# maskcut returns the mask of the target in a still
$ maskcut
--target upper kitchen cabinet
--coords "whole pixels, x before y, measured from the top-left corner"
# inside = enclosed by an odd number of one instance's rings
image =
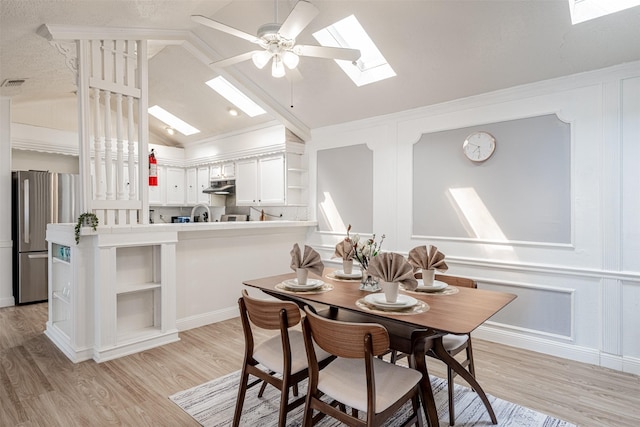
[[[210,184],[210,168],[207,166],[197,167],[197,203],[203,203],[208,204],[210,201],[209,194],[203,192]]]
[[[231,179],[235,177],[235,163],[231,162],[221,163],[215,164],[211,166],[211,173],[210,180],[222,180]]]
[[[286,204],[285,180],[285,158],[283,154],[272,156],[268,156],[252,159],[241,160],[237,162],[236,186],[236,205],[243,205],[278,206]]]
[[[185,189],[186,185],[185,180],[185,170],[180,167],[166,167],[166,205],[176,205],[180,206],[185,204]]]
[[[157,169],[158,185],[154,186],[148,186],[149,205],[153,206],[164,205],[166,202],[166,191],[165,166],[158,166]]]
[[[209,195],[203,192],[210,184],[210,168],[207,166],[203,166],[199,167],[194,167],[186,169],[186,205],[194,205],[200,203],[208,204],[210,202]]]

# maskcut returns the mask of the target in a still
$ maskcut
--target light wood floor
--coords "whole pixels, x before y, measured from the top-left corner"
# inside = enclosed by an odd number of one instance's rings
[[[193,420],[168,399],[169,395],[239,369],[243,350],[243,340],[239,321],[235,319],[181,333],[179,342],[100,364],[90,361],[72,364],[43,334],[47,313],[47,304],[0,308],[0,426],[91,426],[116,425],[139,426],[198,426]],[[483,341],[475,339],[474,343],[477,377],[487,393],[583,426],[640,426],[640,377]],[[429,359],[430,373],[443,376],[445,372],[439,362]]]

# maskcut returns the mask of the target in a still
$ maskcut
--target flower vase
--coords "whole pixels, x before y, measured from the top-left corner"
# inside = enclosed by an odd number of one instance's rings
[[[359,289],[370,292],[376,292],[381,289],[377,279],[368,273],[368,270],[362,267],[362,274],[361,283]]]

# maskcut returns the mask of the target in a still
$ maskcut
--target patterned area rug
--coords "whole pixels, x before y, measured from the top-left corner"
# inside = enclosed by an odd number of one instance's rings
[[[233,418],[238,388],[239,372],[238,371],[168,397],[204,427],[216,427],[231,426]],[[497,417],[499,426],[524,427],[569,427],[574,425],[527,408],[487,395]],[[257,397],[259,385],[247,390],[240,426],[277,426],[279,393],[274,387],[268,386],[262,398]],[[482,402],[470,388],[456,385],[454,395],[457,417],[455,426],[493,426]],[[431,376],[431,380],[441,427],[448,426],[448,410],[446,380]],[[287,426],[300,427],[304,404],[287,415]],[[397,415],[384,425],[391,427],[400,424],[412,408],[408,405],[399,411]],[[341,424],[333,419],[326,417],[316,425],[324,427],[340,426]],[[300,393],[306,391],[306,381],[300,384]]]

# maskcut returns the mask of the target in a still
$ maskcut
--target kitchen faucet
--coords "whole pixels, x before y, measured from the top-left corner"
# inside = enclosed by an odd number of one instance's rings
[[[210,219],[210,211],[209,207],[205,204],[201,203],[194,206],[191,212],[190,219],[191,222],[194,222],[194,215],[197,209],[200,207],[204,208],[206,211],[204,215],[204,221],[202,222],[208,222]]]

